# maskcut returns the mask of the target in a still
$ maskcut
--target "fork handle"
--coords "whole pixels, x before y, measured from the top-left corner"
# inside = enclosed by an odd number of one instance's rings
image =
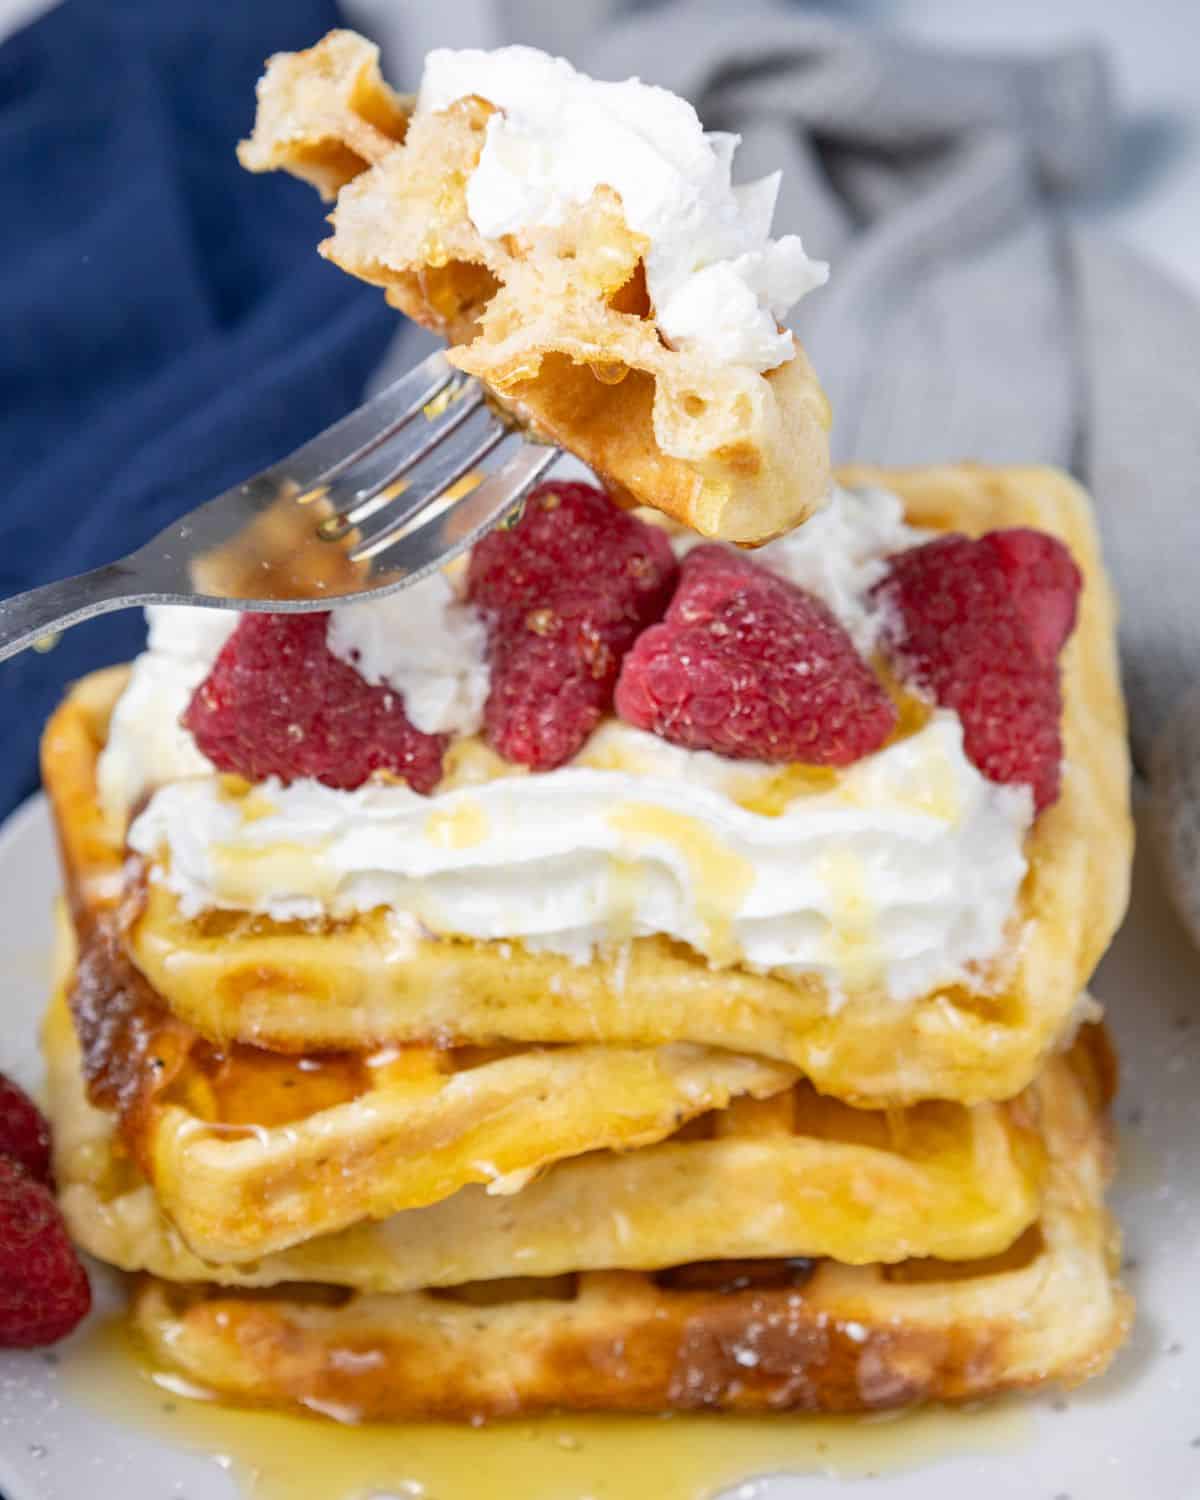
[[[47,584],[0,601],[0,662],[44,637],[97,615],[140,602],[130,588],[130,572],[120,564],[110,564],[80,575]]]

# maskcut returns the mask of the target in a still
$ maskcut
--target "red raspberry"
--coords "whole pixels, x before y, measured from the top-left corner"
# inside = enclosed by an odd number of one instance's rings
[[[0,1073],[0,1153],[18,1161],[34,1179],[48,1184],[51,1176],[50,1132],[47,1122],[33,1102],[18,1085]]]
[[[983,774],[995,782],[1029,785],[1037,812],[1052,804],[1059,795],[1062,752],[1060,726],[1062,708],[1056,657],[1074,625],[1082,577],[1066,548],[1057,539],[1027,528],[993,532],[975,541],[953,533],[895,556],[875,593],[890,605],[884,640],[900,672],[941,705],[956,711],[962,723],[966,754]]]
[[[748,559],[717,545],[704,545],[687,555],[679,588],[663,622],[645,632],[625,661],[616,693],[617,711],[625,720],[677,744],[737,758],[844,767],[881,746],[897,721],[894,706],[835,617],[821,601]]]
[[[351,789],[361,785],[375,772],[391,772],[420,793],[429,793],[440,780],[446,736],[420,733],[406,717],[401,697],[387,687],[369,685],[353,668],[333,655],[326,646],[327,613],[245,615],[181,718],[202,752],[219,768],[255,781],[274,775],[285,782],[310,776],[333,788]]]
[[[491,686],[485,710],[485,729],[491,745],[507,759],[544,771],[573,757],[610,704],[622,659],[644,626],[662,616],[679,570],[665,532],[617,508],[601,490],[587,484],[549,484],[533,490],[520,521],[511,529],[492,532],[476,545],[469,570],[469,594],[488,619]]]
[[[1053,665],[1060,650],[1074,629],[1078,602],[1083,580],[1079,569],[1067,549],[1058,539],[1031,528],[1013,528],[988,534],[983,541],[992,548],[1009,581],[1012,602],[1024,621],[1035,656],[1046,665]]]
[[[69,1334],[89,1311],[91,1298],[87,1274],[70,1241],[62,1217],[48,1188],[33,1178],[12,1158],[0,1155],[0,1347],[33,1347],[53,1343]]]

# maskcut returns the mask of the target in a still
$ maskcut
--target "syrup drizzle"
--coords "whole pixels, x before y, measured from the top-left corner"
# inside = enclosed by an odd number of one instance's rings
[[[1034,1426],[1026,1410],[1007,1400],[965,1411],[931,1409],[883,1418],[676,1416],[653,1418],[589,1416],[502,1422],[481,1429],[449,1424],[363,1425],[222,1407],[177,1377],[150,1367],[119,1318],[103,1325],[66,1360],[62,1374],[70,1394],[99,1415],[190,1451],[205,1454],[233,1477],[244,1500],[475,1500],[520,1496],[522,1500],[708,1500],[766,1473],[824,1474],[849,1479],[907,1470],[955,1455],[1010,1451],[1026,1442]]]

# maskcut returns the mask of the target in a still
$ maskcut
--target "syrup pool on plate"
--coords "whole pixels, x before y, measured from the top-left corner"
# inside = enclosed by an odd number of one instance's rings
[[[1030,1417],[1005,1401],[974,1409],[924,1411],[863,1419],[777,1415],[763,1418],[716,1416],[627,1417],[579,1416],[495,1423],[481,1428],[448,1424],[348,1425],[321,1418],[231,1409],[205,1399],[185,1382],[146,1363],[119,1318],[102,1325],[64,1361],[63,1378],[72,1395],[99,1415],[190,1451],[206,1454],[232,1475],[244,1500],[478,1500],[512,1496],[527,1500],[707,1500],[770,1473],[825,1474],[851,1479],[911,1469],[951,1455],[1007,1451],[1024,1443],[1032,1429]],[[741,1493],[756,1497],[758,1485]]]

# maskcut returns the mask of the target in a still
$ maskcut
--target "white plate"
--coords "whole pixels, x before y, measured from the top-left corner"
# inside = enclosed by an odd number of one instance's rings
[[[1200,1030],[1199,964],[1168,911],[1150,861],[1139,861],[1133,911],[1094,985],[1107,1004],[1124,1060],[1124,1079],[1118,1114],[1125,1135],[1124,1168],[1113,1198],[1126,1230],[1127,1281],[1139,1300],[1139,1318],[1133,1339],[1108,1375],[1066,1398],[1034,1401],[1017,1440],[993,1452],[943,1457],[913,1472],[884,1475],[867,1486],[870,1500],[1008,1500],[1125,1500],[1133,1493],[1155,1500],[1195,1500],[1200,1494]],[[0,1488],[8,1500],[79,1500],[89,1494],[123,1500],[234,1500],[235,1482],[217,1462],[104,1419],[82,1405],[61,1374],[70,1357],[68,1345],[56,1360],[36,1353],[0,1354]],[[40,1072],[35,1037],[46,988],[50,902],[57,883],[49,819],[40,799],[25,805],[0,831],[0,990],[5,1016],[0,1038],[0,1066],[36,1088]],[[842,1500],[858,1483],[812,1475],[748,1486],[756,1500]]]

